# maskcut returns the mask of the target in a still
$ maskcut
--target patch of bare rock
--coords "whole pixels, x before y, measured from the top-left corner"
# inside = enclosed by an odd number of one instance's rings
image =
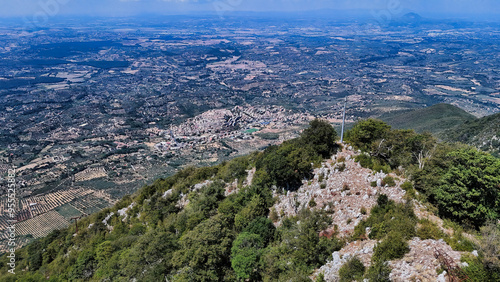
[[[354,227],[362,220],[368,218],[372,207],[376,205],[376,201],[379,194],[385,194],[391,199],[397,202],[403,202],[406,192],[399,186],[406,180],[391,174],[396,180],[395,187],[382,186],[382,180],[386,174],[361,167],[354,159],[360,153],[348,148],[339,152],[330,159],[324,162],[320,168],[314,169],[314,178],[310,181],[305,181],[297,191],[284,194],[274,193],[278,200],[272,208],[276,210],[280,218],[274,223],[279,226],[283,217],[296,215],[303,208],[323,209],[330,212],[333,223],[323,234],[332,234],[336,228],[339,237],[347,237],[354,231]],[[444,240],[422,240],[416,237],[409,241],[410,251],[401,259],[390,261],[389,264],[392,270],[390,276],[391,281],[438,281],[446,278],[443,273],[440,277],[436,270],[441,266],[435,256],[435,250],[437,249],[448,255],[459,266],[461,253],[454,251]],[[339,251],[333,253],[331,259],[314,273],[311,278],[315,278],[322,272],[326,281],[339,281],[338,272],[341,266],[351,258],[357,256],[367,269],[370,266],[374,248],[378,242],[377,240],[361,240],[350,242]],[[446,233],[452,232],[444,228],[442,220],[426,210],[424,206],[414,200],[416,215],[420,218],[427,218],[438,224]],[[377,183],[376,187],[372,187],[371,182]]]
[[[314,170],[314,179],[311,181],[304,181],[303,185],[295,192],[288,192],[284,195],[274,194],[279,199],[273,207],[281,217],[296,215],[301,209],[309,207],[312,199],[316,204],[315,208],[332,212],[333,226],[337,226],[341,236],[346,236],[353,232],[354,228],[362,219],[366,219],[369,215],[370,209],[375,205],[378,194],[386,194],[391,199],[397,202],[401,202],[406,192],[399,186],[404,181],[397,181],[397,185],[394,187],[381,186],[381,181],[387,175],[381,172],[374,174],[372,170],[361,167],[359,163],[355,162],[354,158],[358,153],[351,150],[344,149],[343,151],[336,154],[329,160],[324,162],[321,167]],[[377,187],[372,187],[370,183],[374,181],[379,183]],[[282,221],[279,221],[275,224],[279,225]]]

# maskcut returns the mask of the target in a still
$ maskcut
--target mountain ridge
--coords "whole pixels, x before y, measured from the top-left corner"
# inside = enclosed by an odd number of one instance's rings
[[[299,138],[211,167],[187,168],[170,177],[158,180],[130,196],[126,196],[113,206],[78,221],[78,232],[74,226],[59,230],[16,251],[17,277],[0,270],[1,281],[81,281],[126,280],[156,281],[166,279],[170,281],[234,281],[238,280],[265,281],[310,281],[332,281],[340,278],[350,280],[362,277],[374,281],[379,277],[385,279],[436,279],[447,274],[434,271],[442,266],[434,257],[434,247],[448,253],[457,265],[464,259],[470,266],[460,268],[471,276],[484,262],[474,258],[473,251],[482,242],[474,242],[458,227],[454,228],[434,215],[436,210],[427,205],[426,196],[437,205],[439,212],[458,222],[482,225],[484,217],[473,214],[457,217],[447,211],[457,203],[448,198],[448,185],[431,189],[420,183],[433,183],[437,180],[424,169],[434,172],[438,166],[443,172],[442,180],[454,184],[457,177],[445,178],[447,174],[455,172],[464,155],[470,160],[481,159],[479,169],[488,174],[493,166],[500,168],[500,161],[471,149],[437,144],[437,149],[431,156],[426,153],[432,138],[409,131],[394,130],[380,121],[372,120],[358,122],[346,136],[353,147],[336,143],[336,132],[327,121],[314,120]],[[490,183],[500,182],[500,178],[491,176],[482,189],[491,189]],[[500,211],[494,206],[487,206],[493,216]],[[405,169],[415,180],[410,182],[404,174]],[[377,151],[363,151],[356,148],[377,148]],[[464,201],[468,208],[481,208]],[[4,264],[9,259],[5,254],[0,259]],[[363,266],[352,270],[351,265]],[[484,270],[487,276],[495,275]]]

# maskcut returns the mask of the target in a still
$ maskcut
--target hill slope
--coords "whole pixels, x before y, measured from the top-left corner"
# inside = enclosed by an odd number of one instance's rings
[[[142,188],[135,195],[125,197],[113,206],[78,221],[78,232],[73,226],[57,231],[15,252],[16,275],[9,274],[4,266],[0,271],[0,281],[68,281],[308,281],[312,279],[332,281],[342,278],[347,281],[364,277],[372,281],[436,280],[440,263],[434,257],[435,248],[447,253],[459,265],[461,257],[466,259],[477,246],[447,227],[418,201],[412,184],[391,170],[400,166],[390,159],[403,157],[409,165],[422,157],[415,153],[424,149],[425,137],[414,133],[402,135],[396,130],[383,133],[394,136],[377,147],[383,150],[384,145],[400,149],[381,154],[382,159],[347,147],[340,151],[335,141],[336,133],[329,123],[315,120],[298,138],[253,154],[210,167],[184,169],[173,176]],[[500,168],[500,161],[473,150],[486,166],[483,170],[489,180],[484,184],[487,191],[479,195],[497,199],[499,194],[489,188],[500,183],[500,177],[490,175],[493,166]],[[445,159],[451,173],[457,170],[454,163],[436,153],[426,162],[425,169],[435,172],[437,166],[447,171],[441,160]],[[468,259],[469,267],[462,268],[470,275],[484,264],[478,259]],[[448,181],[438,177],[426,178],[430,173],[422,170],[424,177],[415,176],[426,183]],[[443,198],[438,208],[448,208],[448,198]],[[8,254],[0,257],[0,264],[8,265]],[[349,264],[363,264],[353,274]],[[416,149],[397,145],[411,142]],[[449,185],[444,185],[440,191],[447,195]],[[499,209],[488,214],[495,216],[500,213]],[[484,270],[483,276],[491,275]]]
[[[471,121],[476,119],[474,116],[459,108],[448,104],[438,104],[421,109],[406,111],[399,111],[387,113],[379,117],[380,119],[397,129],[413,129],[418,132],[428,132],[439,135],[443,131],[464,123],[467,121]]]
[[[450,141],[456,141],[475,146],[484,151],[488,152],[500,158],[500,113],[496,114],[473,120],[469,120],[463,123],[441,133],[440,136],[443,140]]]

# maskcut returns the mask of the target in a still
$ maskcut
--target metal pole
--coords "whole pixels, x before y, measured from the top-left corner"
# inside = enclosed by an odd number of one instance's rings
[[[341,132],[341,138],[340,143],[343,144],[344,129],[345,123],[345,115],[346,107],[347,97],[345,97],[345,101],[343,109],[342,127]]]

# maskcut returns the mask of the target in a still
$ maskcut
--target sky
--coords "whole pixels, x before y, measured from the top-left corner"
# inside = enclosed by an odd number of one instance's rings
[[[167,14],[214,13],[218,14],[238,11],[269,12],[291,12],[298,11],[307,13],[309,11],[330,9],[339,11],[352,10],[362,10],[374,13],[379,12],[399,13],[403,12],[415,12],[425,16],[433,16],[438,17],[443,15],[464,17],[479,18],[483,15],[500,19],[500,0],[494,0],[0,0],[0,17],[22,17],[33,18],[52,17],[61,15],[104,16],[116,17],[125,16],[134,16],[148,14],[168,15]]]

